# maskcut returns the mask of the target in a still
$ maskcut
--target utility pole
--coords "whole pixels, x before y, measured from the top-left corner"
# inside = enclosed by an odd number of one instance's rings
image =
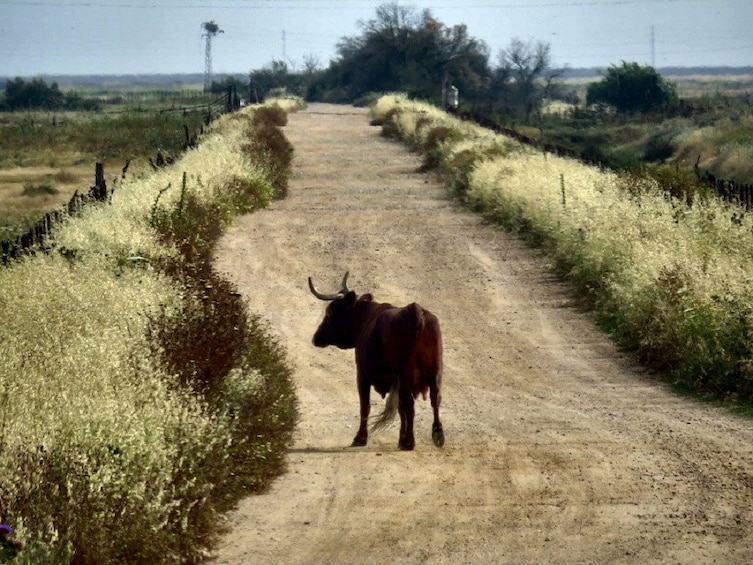
[[[284,29],[282,32],[282,58],[283,62],[287,63],[286,46],[286,33]]]
[[[653,24],[651,27],[650,39],[651,49],[651,65],[654,69],[655,67],[655,28]]]
[[[212,74],[212,59],[211,48],[212,38],[219,33],[224,33],[214,21],[211,21],[202,23],[202,27],[205,31],[201,36],[206,38],[205,55],[204,86],[204,92],[209,92],[211,88]]]

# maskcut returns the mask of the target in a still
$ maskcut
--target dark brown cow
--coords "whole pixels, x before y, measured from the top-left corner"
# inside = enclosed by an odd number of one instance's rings
[[[367,445],[370,407],[370,390],[372,386],[383,398],[387,395],[385,409],[372,426],[372,432],[387,425],[399,410],[401,424],[398,448],[411,451],[415,446],[414,430],[414,400],[420,394],[425,398],[429,391],[434,415],[432,434],[434,444],[440,448],[444,443],[444,435],[439,416],[442,370],[442,344],[439,323],[435,315],[415,303],[399,308],[387,303],[375,302],[371,294],[358,295],[347,288],[347,272],[342,281],[340,290],[333,294],[324,294],[316,290],[310,277],[308,286],[317,298],[329,301],[324,318],[313,337],[313,344],[318,347],[336,346],[342,349],[355,348],[360,409],[360,427],[351,445],[362,446]]]

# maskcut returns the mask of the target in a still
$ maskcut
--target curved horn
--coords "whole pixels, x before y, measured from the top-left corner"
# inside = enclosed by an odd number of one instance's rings
[[[331,294],[327,294],[319,292],[314,286],[311,277],[308,278],[309,287],[313,295],[317,297],[318,299],[331,301],[343,296],[350,290],[347,287],[347,279],[349,272],[346,272],[341,283],[340,289],[337,293]]]
[[[340,293],[344,295],[344,294],[348,294],[349,290],[347,286],[347,279],[350,271],[346,271],[346,272],[341,283]]]

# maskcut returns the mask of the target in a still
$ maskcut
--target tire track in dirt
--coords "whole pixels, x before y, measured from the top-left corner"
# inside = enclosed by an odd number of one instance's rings
[[[248,497],[227,519],[232,529],[216,552],[216,563],[698,563],[747,563],[753,553],[753,425],[722,410],[674,396],[623,357],[571,301],[566,288],[552,277],[539,254],[455,205],[436,181],[417,172],[419,158],[399,145],[381,138],[363,110],[314,104],[306,111],[291,115],[285,133],[297,149],[289,198],[243,219],[221,242],[216,261],[286,345],[293,363],[303,415],[289,459],[289,470],[266,495]],[[398,452],[395,427],[371,438],[367,448],[348,448],[357,426],[358,410],[353,352],[315,349],[309,342],[323,312],[323,304],[309,294],[305,278],[312,276],[320,288],[337,287],[344,271],[351,270],[350,287],[400,305],[416,300],[439,316],[445,340],[444,423],[448,442],[441,451],[430,440],[431,409],[427,401],[416,403],[416,451]]]

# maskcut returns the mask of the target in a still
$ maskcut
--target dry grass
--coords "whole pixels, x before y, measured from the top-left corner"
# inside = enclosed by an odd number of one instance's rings
[[[75,192],[86,191],[94,182],[94,164],[90,166],[70,166],[62,168],[40,166],[0,169],[0,240],[12,239],[47,212],[61,208],[68,203]],[[27,187],[43,187],[48,185],[53,191],[38,191],[28,190]]]
[[[465,125],[457,127],[463,138],[441,144],[441,169],[456,192],[471,206],[548,251],[556,268],[595,306],[601,321],[620,343],[635,350],[642,360],[682,386],[719,398],[753,400],[753,300],[753,216],[708,195],[695,196],[692,207],[666,193],[651,177],[621,176],[552,155],[544,155],[476,129],[469,131]],[[417,145],[416,119],[437,115],[437,110],[395,96],[381,100],[376,112],[391,113],[392,128],[411,144]],[[423,126],[422,131],[452,125],[452,120],[440,114],[432,124]],[[458,163],[466,167],[459,181]]]
[[[25,257],[0,270],[0,417],[0,518],[13,525],[27,544],[17,563],[139,563],[196,562],[218,533],[218,513],[243,494],[263,489],[282,467],[284,451],[296,420],[296,401],[284,352],[267,334],[232,287],[213,272],[210,262],[212,242],[238,211],[249,211],[266,204],[275,195],[264,161],[241,150],[253,135],[253,109],[218,120],[198,148],[187,152],[172,168],[116,184],[111,205],[90,206],[54,229],[51,253]]]
[[[184,124],[188,126],[190,132],[196,132],[201,124],[201,116],[197,114],[185,117],[178,114],[160,114],[156,112],[109,115],[88,112],[29,112],[5,113],[0,116],[0,240],[15,238],[46,213],[58,209],[68,202],[76,191],[85,194],[94,183],[94,167],[96,162],[104,163],[107,183],[118,177],[127,160],[133,160],[129,169],[131,177],[149,170],[148,158],[154,157],[159,149],[172,156],[180,153],[185,142]],[[25,185],[40,186],[47,184],[58,191],[56,195],[29,197],[22,194]]]

